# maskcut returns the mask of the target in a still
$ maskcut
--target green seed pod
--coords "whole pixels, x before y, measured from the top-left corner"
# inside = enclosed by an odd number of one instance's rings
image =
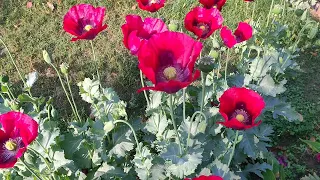
[[[178,27],[178,23],[175,21],[170,21],[170,24],[168,26],[169,30],[172,31],[177,31],[179,26]]]
[[[210,56],[205,56],[207,57],[203,57],[199,60],[198,67],[202,72],[208,73],[212,71],[212,70],[216,68],[216,65],[213,58]]]
[[[45,50],[43,50],[43,57],[45,61],[46,62],[50,64],[51,64],[51,58],[47,51]]]
[[[217,59],[219,56],[219,52],[215,50],[211,50],[209,54],[209,56],[213,57],[211,58]]]
[[[272,13],[277,15],[281,14],[283,9],[282,9],[281,5],[275,5],[272,11]]]
[[[295,9],[295,14],[300,17],[300,15],[301,17],[304,12],[302,9],[297,9],[296,11]]]
[[[3,83],[8,83],[9,81],[9,77],[5,75],[1,76],[0,77],[0,82]]]

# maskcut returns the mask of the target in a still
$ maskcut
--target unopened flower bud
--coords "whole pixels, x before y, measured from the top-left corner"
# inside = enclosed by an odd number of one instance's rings
[[[67,63],[63,63],[60,65],[60,69],[63,74],[67,75],[68,74],[68,70],[69,66]]]
[[[45,61],[46,62],[50,64],[51,64],[51,58],[47,51],[45,50],[43,50],[43,57]]]
[[[216,69],[216,65],[213,58],[210,56],[205,56],[207,57],[202,57],[199,61],[198,68],[203,72],[207,73],[211,72],[215,67]]]
[[[178,23],[175,21],[171,21],[169,25],[168,26],[169,30],[172,31],[177,31],[178,29]]]
[[[104,129],[105,133],[108,133],[115,127],[113,122],[111,121],[104,123]]]

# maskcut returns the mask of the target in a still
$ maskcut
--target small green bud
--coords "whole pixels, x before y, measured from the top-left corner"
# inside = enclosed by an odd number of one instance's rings
[[[10,102],[10,108],[13,110],[18,111],[20,108],[18,103],[14,101],[10,101],[9,104]]]
[[[282,13],[282,9],[281,5],[277,4],[279,5],[275,5],[272,11],[272,13],[276,14],[277,15],[278,15]]]
[[[113,122],[111,121],[104,123],[104,129],[105,133],[109,133],[115,126]]]
[[[67,75],[68,74],[68,70],[69,66],[67,63],[63,63],[60,65],[60,69],[63,74]]]
[[[43,57],[45,61],[46,62],[50,64],[51,64],[51,58],[47,51],[45,50],[43,50]]]
[[[178,23],[175,21],[171,21],[169,25],[168,26],[169,30],[172,31],[177,31],[178,29]]]
[[[296,11],[295,9],[295,14],[300,17],[300,15],[301,17],[304,12],[302,9],[297,9]]]
[[[217,59],[219,56],[219,52],[215,50],[211,50],[209,54],[209,56],[213,57],[211,58]]]

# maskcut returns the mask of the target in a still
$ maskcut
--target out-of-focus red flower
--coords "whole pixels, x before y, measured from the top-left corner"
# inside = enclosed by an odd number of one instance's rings
[[[33,4],[32,1],[28,1],[26,6],[27,8],[31,8]]]
[[[247,23],[243,22],[239,22],[238,26],[234,33],[232,35],[232,31],[226,26],[224,26],[221,30],[220,35],[224,43],[228,48],[232,48],[235,44],[240,43],[247,40],[251,38],[253,34],[253,30],[251,26]]]
[[[189,85],[194,81],[201,75],[199,70],[194,71],[194,66],[195,62],[200,54],[202,47],[202,43],[196,41],[189,36],[183,33],[175,32],[165,32],[153,35],[141,48],[138,55],[139,63],[139,68],[143,73],[154,85],[154,87],[146,87],[139,90],[138,92],[145,90],[163,91],[167,93],[174,93],[183,88]]]
[[[219,176],[213,176],[215,175],[207,176],[201,175],[201,176],[193,178],[186,178],[183,180],[223,180],[223,178]]]
[[[199,0],[199,1],[204,7],[209,9],[213,7],[215,7],[221,11],[223,6],[225,5],[226,1],[227,0]]]
[[[317,153],[316,156],[317,161],[320,162],[320,153]]]
[[[0,123],[2,127],[0,130],[0,168],[12,168],[16,163],[18,158],[20,158],[27,149],[27,146],[34,140],[35,140],[38,135],[38,126],[37,122],[27,115],[19,112],[12,111],[5,114],[0,115]]]
[[[69,10],[64,17],[63,26],[64,30],[70,34],[77,37],[71,39],[71,41],[76,41],[82,39],[91,40],[95,38],[100,32],[107,28],[107,25],[103,25],[103,21],[105,14],[105,10],[107,10],[103,7],[98,7],[96,8],[89,4],[80,4],[72,7]]]
[[[141,17],[136,15],[127,15],[126,18],[126,24],[122,25],[121,30],[122,28],[123,36],[124,34],[123,42],[126,48],[130,50],[131,54],[136,55],[140,48],[142,44],[150,38],[154,34],[162,32],[168,31],[167,27],[164,22],[160,19],[154,18],[147,18],[143,21]]]
[[[254,0],[243,0],[246,2],[254,2]]]
[[[139,8],[143,10],[145,10],[151,12],[155,12],[164,6],[165,0],[137,0]]]
[[[200,7],[196,7],[190,11],[186,16],[184,21],[186,29],[194,33],[200,39],[205,39],[209,37],[216,30],[221,28],[223,22],[223,18],[219,11],[215,8],[208,9]]]
[[[219,100],[220,104],[219,111],[225,120],[224,122],[217,122],[229,128],[239,130],[243,130],[251,128],[257,126],[261,123],[261,119],[258,123],[255,123],[255,119],[258,117],[265,106],[264,98],[256,92],[252,90],[245,88],[234,87],[225,91]]]

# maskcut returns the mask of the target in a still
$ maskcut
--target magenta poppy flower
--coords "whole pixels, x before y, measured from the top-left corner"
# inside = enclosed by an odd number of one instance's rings
[[[185,23],[185,28],[190,31],[194,33],[200,39],[205,39],[209,37],[216,30],[221,28],[223,22],[223,18],[219,11],[215,8],[208,9],[200,7],[196,7],[190,11],[186,16],[184,21]]]
[[[200,70],[194,70],[194,65],[196,61],[200,54],[202,47],[202,43],[195,41],[193,38],[183,33],[166,31],[168,32],[165,32],[153,35],[141,48],[138,55],[139,63],[139,68],[143,73],[154,85],[154,87],[145,87],[139,90],[138,92],[145,90],[149,90],[162,91],[169,93],[174,93],[185,87],[189,85],[194,81],[200,76]]]
[[[204,7],[209,9],[213,7],[215,7],[220,11],[221,11],[223,6],[225,5],[226,1],[227,0],[199,0],[199,1]]]
[[[155,12],[161,8],[164,7],[165,0],[137,0],[138,4],[140,9],[145,10],[151,12]]]
[[[223,180],[223,178],[219,176],[213,176],[215,175],[207,176],[202,175],[198,177],[197,177],[190,179],[192,178],[186,178],[183,180]]]
[[[253,34],[253,30],[251,26],[247,23],[243,22],[239,22],[238,26],[234,33],[232,35],[232,31],[225,26],[221,29],[220,35],[224,43],[228,48],[232,48],[235,44],[240,43],[247,40],[251,38]]]
[[[234,87],[225,91],[219,100],[220,104],[219,111],[225,120],[224,122],[217,122],[229,128],[238,130],[242,130],[249,129],[253,127],[257,126],[261,123],[261,119],[259,122],[255,123],[255,119],[259,116],[265,105],[264,99],[256,92],[252,90],[245,88]]]
[[[316,156],[317,161],[320,162],[320,153],[317,153]]]
[[[35,140],[38,135],[38,126],[37,122],[27,115],[19,112],[12,111],[5,114],[0,115],[0,123],[2,127],[0,130],[0,168],[12,168],[15,164],[18,158],[20,158],[27,149],[27,146],[34,140]]]
[[[254,2],[254,0],[243,0],[246,2]]]
[[[131,54],[136,55],[140,48],[142,44],[146,41],[154,34],[162,32],[168,31],[168,29],[164,22],[160,19],[154,18],[147,18],[143,21],[141,17],[136,15],[127,15],[126,18],[126,24],[122,25],[121,28],[124,36],[123,41],[124,44],[126,48],[130,50]]]
[[[64,30],[70,34],[74,36],[76,36],[70,41],[76,41],[82,39],[91,40],[95,38],[100,32],[107,28],[107,25],[103,25],[103,21],[105,14],[105,10],[107,10],[103,7],[98,7],[96,8],[89,4],[80,4],[72,7],[69,10],[64,17],[63,26]]]

